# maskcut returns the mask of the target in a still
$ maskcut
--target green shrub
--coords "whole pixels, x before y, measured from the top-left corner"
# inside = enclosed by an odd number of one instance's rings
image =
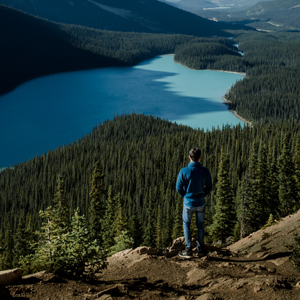
[[[266,224],[261,228],[262,230],[266,228],[275,224],[276,224],[276,223],[272,214],[270,214],[269,218]]]
[[[35,253],[21,258],[21,266],[25,273],[30,273],[45,270],[61,276],[89,279],[93,278],[99,272],[106,267],[106,257],[107,253],[99,246],[98,241],[93,239],[86,224],[85,216],[79,216],[79,209],[77,209],[72,219],[69,230],[65,233],[60,234],[52,233],[51,235],[51,239],[48,239],[51,228],[51,221],[46,224],[50,224],[46,229],[45,227],[39,242],[36,244]]]
[[[293,267],[296,271],[300,272],[300,237],[299,235],[295,235],[294,238],[294,243],[292,247],[291,247],[293,252],[292,253],[290,260]]]
[[[133,238],[129,236],[127,231],[122,231],[120,235],[114,238],[115,242],[115,245],[110,248],[110,252],[109,255],[112,255],[121,251],[132,248],[134,244],[134,242]]]

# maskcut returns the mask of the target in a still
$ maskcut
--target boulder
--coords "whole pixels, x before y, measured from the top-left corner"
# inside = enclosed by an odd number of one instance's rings
[[[12,284],[16,282],[17,281],[22,279],[22,270],[19,268],[11,270],[0,271],[0,286],[4,286]]]
[[[185,239],[184,237],[180,237],[176,239],[173,242],[171,248],[170,246],[169,252],[177,251],[177,252],[185,249]],[[193,237],[192,239],[192,248],[198,247],[197,246],[197,242]]]
[[[135,252],[141,255],[143,254],[154,255],[159,255],[159,251],[156,250],[156,249],[148,247],[142,246],[137,248],[132,252]]]

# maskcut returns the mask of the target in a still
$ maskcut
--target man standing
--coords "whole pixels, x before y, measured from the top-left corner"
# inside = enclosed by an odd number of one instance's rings
[[[199,162],[201,155],[201,150],[197,148],[192,148],[189,152],[189,156],[190,162],[187,167],[181,169],[178,175],[176,186],[176,189],[180,196],[184,198],[183,203],[183,214],[182,212],[184,234],[186,246],[186,251],[179,251],[179,256],[187,258],[192,257],[191,238],[191,232],[190,228],[192,216],[195,211],[196,217],[198,233],[197,249],[199,257],[206,255],[204,240],[204,227],[205,205],[205,196],[211,192],[212,188],[212,182],[211,175],[208,168],[202,166]]]

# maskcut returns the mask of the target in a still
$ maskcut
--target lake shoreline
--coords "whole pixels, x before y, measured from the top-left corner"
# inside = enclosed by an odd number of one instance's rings
[[[231,73],[239,75],[246,76],[246,73],[242,72],[230,71],[223,70],[211,69],[195,69],[191,68],[180,62],[176,61],[175,60],[176,59],[173,60],[175,61],[174,62],[179,64],[186,68],[190,69],[191,70],[199,71],[201,70],[206,71],[204,70],[211,71],[215,71],[222,72]],[[175,54],[166,54],[169,55],[174,55],[174,58],[176,57],[175,56]]]
[[[231,73],[239,75],[246,76],[246,73],[240,72],[227,71],[223,70],[207,69],[199,69],[205,71],[205,70],[210,71],[216,71],[220,72]],[[239,115],[238,116],[237,112],[233,110],[228,108],[232,113],[234,113],[237,118],[241,120],[247,124],[252,127],[252,122],[245,119]],[[174,60],[174,62],[179,64],[186,68],[193,70],[198,70],[189,67],[179,62]],[[231,102],[227,100],[224,94],[223,101],[224,99],[224,104],[228,105]],[[174,55],[175,58],[175,55],[173,54],[168,54],[170,55]]]
[[[47,151],[77,141],[79,137],[90,133],[92,128],[108,119],[112,120],[114,116],[132,112],[160,117],[195,129],[203,128],[206,132],[218,127],[222,128],[223,124],[238,125],[245,126],[245,122],[234,115],[225,107],[222,99],[232,85],[243,76],[221,72],[202,72],[183,67],[175,62],[172,56],[166,56],[162,55],[133,67],[105,68],[59,73],[36,78],[23,84],[18,88],[2,97],[6,106],[1,106],[3,116],[1,121],[0,132],[3,140],[7,147],[0,147],[0,166],[8,166],[23,162]]]
[[[235,116],[247,124],[251,127],[252,127],[252,122],[245,119],[239,115],[238,116],[237,112],[229,108],[228,109],[235,114]],[[230,101],[228,101],[225,97],[225,96],[223,97],[224,103],[225,104],[227,105],[232,102]]]

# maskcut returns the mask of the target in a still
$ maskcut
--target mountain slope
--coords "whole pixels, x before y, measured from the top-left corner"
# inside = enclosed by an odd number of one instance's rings
[[[160,54],[164,54],[174,52],[174,47],[194,38],[190,36],[120,32],[103,31],[75,25],[67,25],[50,22],[27,14],[20,11],[0,4],[0,57],[0,94],[10,91],[18,85],[26,81],[37,77],[55,73],[103,67],[132,65]]]
[[[0,64],[0,94],[10,91],[17,85],[25,81],[44,75],[66,71],[76,70],[96,66],[100,67],[105,65],[106,60],[104,56],[98,55],[77,47],[68,41],[69,37],[58,24],[48,22],[13,9],[0,5],[0,41],[1,45],[0,52],[1,57]]]
[[[232,0],[226,1],[221,0],[212,2],[205,0],[198,1],[194,0],[180,1],[160,0],[164,2],[177,7],[194,13],[202,17],[227,22],[236,22],[260,29],[272,30],[271,31],[300,29],[300,6],[298,0],[289,0],[285,1],[275,0],[269,0],[259,1],[255,0],[251,1],[236,1]]]
[[[300,5],[298,0],[288,0],[286,1],[274,0],[272,1],[264,1],[260,2],[253,6],[242,11],[224,12],[219,11],[218,14],[217,19],[223,21],[238,21],[249,26],[259,29],[274,31],[300,30]],[[210,17],[213,13],[212,10],[206,17]]]
[[[246,257],[238,253],[245,251],[242,245],[245,239],[260,247],[270,239],[284,241],[287,236],[299,231],[300,211],[282,221],[278,224],[267,228],[264,232],[270,236],[263,240],[261,235],[254,234],[229,247],[232,252],[210,246],[208,256],[202,258],[184,259],[177,256],[169,258],[159,254],[156,250],[143,247],[122,251],[108,258],[108,266],[93,284],[61,278],[49,273],[42,272],[32,275],[25,276],[20,283],[8,287],[5,291],[23,298],[27,297],[33,300],[38,300],[42,298],[51,298],[59,295],[60,298],[69,299],[73,297],[80,299],[171,299],[179,300],[188,299],[202,300],[206,299],[255,299],[259,300],[272,299],[280,299],[299,300],[300,273],[293,270],[289,260],[290,252],[282,252],[274,243],[268,253],[259,251],[255,255],[251,251]],[[184,243],[178,244],[185,239],[179,238],[173,245],[184,247]]]
[[[159,0],[161,1],[179,8],[182,9],[195,13],[197,13],[204,9],[221,9],[227,7],[226,12],[233,10],[239,10],[251,7],[261,1],[259,0],[220,0],[216,1],[212,0]],[[270,0],[264,0],[267,1],[272,1]]]
[[[248,18],[253,18],[268,22],[270,24],[276,26],[281,26],[290,27],[290,29],[300,29],[300,5],[298,0],[288,0],[284,1],[276,0],[275,1],[265,2],[261,2],[250,8],[245,11],[245,16]]]
[[[64,23],[81,25],[93,28],[117,31],[130,31],[141,32],[164,33],[176,33],[193,35],[198,36],[229,36],[224,30],[242,28],[242,27],[229,24],[222,24],[207,20],[190,13],[160,2],[156,0],[129,0],[125,1],[121,0],[78,0],[68,1],[54,0],[50,1],[46,0],[34,0],[30,1],[20,0],[1,0],[0,3],[8,5],[34,15],[54,21]]]

